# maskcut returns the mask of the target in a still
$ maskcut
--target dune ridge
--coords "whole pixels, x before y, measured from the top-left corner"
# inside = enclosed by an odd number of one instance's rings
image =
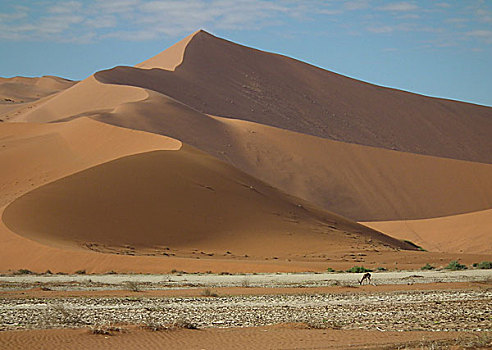
[[[488,163],[492,163],[492,108],[456,101],[433,98],[361,82],[287,57],[242,46],[214,36],[204,31],[199,31],[187,42],[182,63],[172,71],[157,68],[143,69],[136,67],[119,67],[95,73],[95,77],[99,82],[136,86],[156,91],[173,98],[203,113],[245,120],[330,139],[421,154]],[[165,58],[167,49],[160,56]]]
[[[169,71],[173,71],[182,63],[184,56],[185,51],[187,46],[194,36],[202,32],[201,30],[193,33],[183,39],[155,56],[136,65],[135,67],[147,69],[157,68],[162,69]]]
[[[25,109],[9,120],[12,122],[32,122],[41,123],[50,122],[87,113],[92,113],[103,110],[110,110],[123,103],[137,101],[145,99],[148,95],[145,90],[137,87],[125,86],[114,86],[101,83],[92,76],[67,89],[60,92],[41,103],[35,105],[31,108]]]
[[[271,185],[340,215],[359,221],[414,219],[442,216],[492,208],[492,165],[394,151],[325,139],[251,122],[205,115],[169,97],[150,91],[149,98],[144,101],[122,105],[107,113],[102,113],[93,116],[96,120],[124,127],[173,137],[204,151]]]
[[[323,270],[328,260],[374,264],[404,257],[409,265],[471,253],[490,254],[489,226],[492,195],[492,108],[427,97],[364,83],[283,56],[252,49],[197,31],[168,49],[134,67],[117,67],[99,72],[78,83],[53,78],[0,80],[0,91],[3,83],[35,86],[23,94],[34,99],[23,103],[5,101],[0,110],[0,149],[0,162],[7,170],[0,182],[0,270],[25,267],[23,262],[36,269],[63,268],[73,269],[166,272],[178,266],[197,270],[270,271],[305,271],[314,266]],[[414,251],[405,238],[437,252],[453,252],[440,255]],[[36,97],[38,89],[52,93]]]

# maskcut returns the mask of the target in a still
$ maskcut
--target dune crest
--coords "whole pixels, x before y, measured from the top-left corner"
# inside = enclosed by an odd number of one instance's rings
[[[349,264],[386,264],[404,257],[415,266],[431,256],[438,262],[455,254],[421,252],[402,240],[411,240],[429,250],[490,253],[490,227],[492,200],[492,108],[424,96],[365,83],[280,55],[249,48],[198,30],[163,52],[132,67],[117,67],[99,72],[78,83],[54,77],[0,79],[0,95],[10,93],[14,100],[0,102],[0,162],[5,170],[0,181],[0,269],[24,268],[25,261],[36,269],[87,268],[91,271],[132,271],[167,272],[180,266],[198,271],[214,269],[241,271],[290,271],[325,270],[328,259],[344,267]]]
[[[145,99],[148,95],[143,89],[129,86],[113,86],[106,84],[102,84],[92,76],[71,87],[58,93],[45,101],[14,116],[10,121],[21,122],[50,122],[87,113],[93,113],[97,111],[111,109],[122,103],[132,102]]]
[[[261,180],[281,190],[311,202],[325,209],[358,221],[417,219],[456,214],[492,208],[492,165],[419,155],[330,140],[246,121],[205,115],[173,99],[156,92],[149,92],[149,98],[143,101],[121,105],[110,112],[94,115],[93,118],[106,123],[168,136],[182,141],[208,153]]]
[[[246,47],[214,36],[204,31],[200,31],[187,38],[182,62],[172,71],[158,68],[158,56],[167,65],[168,57],[175,57],[175,47],[158,55],[152,69],[143,69],[136,67],[118,67],[96,73],[96,79],[105,83],[137,86],[167,95],[203,113],[245,120],[329,139],[407,152],[480,162],[492,163],[492,108],[455,101],[428,97],[403,91],[378,86],[353,79],[283,56]]]
[[[157,68],[169,71],[174,71],[182,62],[184,57],[185,51],[187,46],[194,36],[204,31],[201,30],[193,33],[188,36],[155,56],[134,66],[138,68],[149,69]]]

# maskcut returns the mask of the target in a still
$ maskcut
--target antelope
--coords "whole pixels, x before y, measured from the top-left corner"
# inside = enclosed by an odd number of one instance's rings
[[[363,275],[361,280],[359,280],[359,284],[362,285],[362,284],[366,279],[369,285],[370,283],[371,285],[371,274],[368,272]]]

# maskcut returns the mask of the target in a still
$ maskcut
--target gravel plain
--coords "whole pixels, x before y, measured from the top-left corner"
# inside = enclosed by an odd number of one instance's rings
[[[261,326],[284,323],[302,323],[314,328],[353,329],[370,329],[382,331],[424,330],[429,331],[492,331],[492,290],[490,270],[470,270],[465,271],[396,272],[374,273],[373,280],[377,285],[388,284],[410,284],[438,282],[459,282],[482,281],[482,287],[478,289],[448,290],[417,290],[384,292],[372,291],[368,293],[334,293],[312,294],[216,296],[208,288],[237,286],[282,287],[299,287],[341,285],[347,287],[357,284],[361,274],[286,274],[252,275],[81,275],[74,276],[58,275],[39,276],[29,275],[0,277],[0,292],[38,286],[68,290],[122,289],[128,283],[138,284],[140,290],[150,289],[202,288],[210,293],[205,297],[146,297],[145,293],[133,296],[105,297],[90,296],[45,298],[39,297],[10,297],[0,294],[0,330],[86,327],[107,324],[134,324],[157,328],[183,320],[200,328],[215,327],[242,327]]]
[[[6,275],[0,276],[0,290],[12,290],[25,289],[26,287],[44,285],[56,290],[76,290],[121,289],[125,283],[130,282],[139,284],[140,289],[175,289],[195,287],[199,288],[210,287],[233,287],[244,286],[268,288],[285,287],[313,287],[339,285],[356,285],[363,274],[351,273],[339,273],[255,274],[233,275],[199,274],[184,274],[179,272],[174,274],[160,275],[132,274],[77,275],[35,275],[31,274],[19,275]],[[372,281],[374,285],[397,284],[467,282],[492,280],[492,270],[464,270],[460,271],[438,270],[434,271],[410,271],[372,272]]]

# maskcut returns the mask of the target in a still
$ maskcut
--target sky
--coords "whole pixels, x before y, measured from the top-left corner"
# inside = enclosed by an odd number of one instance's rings
[[[82,80],[97,71],[120,65],[134,65],[151,57],[198,29],[203,29],[217,36],[248,46],[289,56],[344,75],[376,84],[432,96],[441,97],[492,106],[492,0],[437,0],[415,1],[353,0],[300,1],[288,0],[195,0],[188,1],[170,0],[77,0],[71,1],[49,0],[0,0],[0,77],[56,75],[75,80]]]

